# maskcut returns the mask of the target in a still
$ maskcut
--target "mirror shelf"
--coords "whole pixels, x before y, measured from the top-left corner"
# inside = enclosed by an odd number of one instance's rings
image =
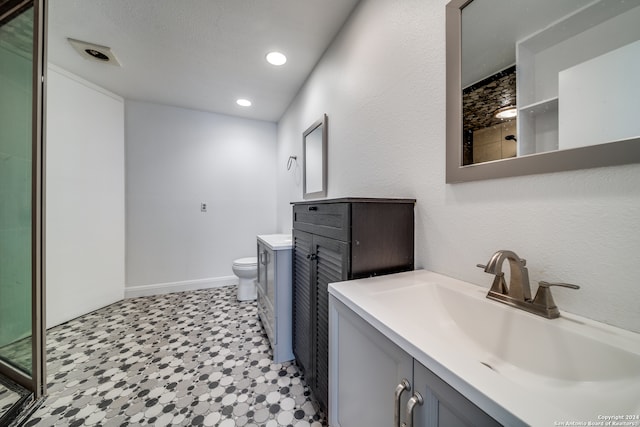
[[[520,114],[537,114],[544,113],[549,107],[553,108],[557,108],[558,102],[558,96],[534,102],[530,104],[519,107],[518,108]]]

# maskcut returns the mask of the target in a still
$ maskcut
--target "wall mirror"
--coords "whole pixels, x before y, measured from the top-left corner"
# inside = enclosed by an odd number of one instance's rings
[[[453,0],[446,6],[447,118],[447,183],[461,182],[640,162],[640,24],[640,0]]]
[[[303,134],[303,196],[305,199],[323,197],[327,195],[327,147],[328,119],[325,113],[322,118],[310,126]]]

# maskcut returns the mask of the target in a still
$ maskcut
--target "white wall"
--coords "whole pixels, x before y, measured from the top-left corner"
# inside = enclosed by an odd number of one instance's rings
[[[301,156],[303,131],[326,112],[329,118],[328,196],[416,197],[416,265],[489,288],[492,279],[474,265],[486,262],[497,249],[512,249],[527,260],[533,289],[539,280],[572,282],[582,286],[578,291],[559,289],[553,292],[560,309],[640,332],[640,289],[638,285],[640,241],[640,165],[633,165],[449,185],[445,184],[445,0],[363,0],[325,55],[279,123],[277,164],[285,164],[289,155]],[[291,201],[302,201],[302,185],[297,171],[278,168],[278,229],[283,232],[291,229]]]
[[[640,124],[637,104],[640,97],[640,40],[627,45],[560,72],[559,77],[559,116],[560,120],[559,135],[559,147],[565,149],[598,144],[602,141],[612,141],[640,137]]]
[[[534,72],[531,77],[534,81],[535,99],[527,99],[527,104],[555,97],[559,95],[558,78],[558,72],[566,69],[627,45],[637,40],[640,36],[640,28],[637,24],[640,19],[640,6],[634,8],[594,26],[590,26],[574,36],[536,53],[533,57]]]
[[[231,266],[234,259],[256,255],[256,235],[276,232],[276,124],[142,102],[126,101],[126,204],[127,217],[126,258],[126,280],[128,296],[213,286],[234,280]],[[200,203],[207,203],[208,212],[200,212]],[[286,160],[280,164],[285,169]]]
[[[47,327],[53,326],[122,299],[124,294],[124,100],[119,97],[51,64],[48,69],[46,147],[46,269]]]

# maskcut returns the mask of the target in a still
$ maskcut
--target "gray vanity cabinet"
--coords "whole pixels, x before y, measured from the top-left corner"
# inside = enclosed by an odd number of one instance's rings
[[[329,424],[334,427],[385,426],[398,426],[394,422],[394,411],[393,400],[395,387],[404,379],[412,380],[413,372],[413,361],[412,357],[336,299],[330,295],[330,328],[331,338],[329,358],[330,379],[329,410]],[[406,392],[401,395],[401,406],[404,410],[410,394]]]
[[[321,408],[327,411],[329,370],[328,361],[329,335],[328,325],[329,311],[328,288],[329,283],[409,270],[414,268],[414,199],[379,199],[345,198],[294,203],[293,211],[293,353],[308,385]]]
[[[281,363],[293,359],[292,344],[292,314],[291,310],[292,280],[291,276],[292,264],[292,250],[290,246],[272,243],[272,237],[280,237],[277,235],[258,236],[257,244],[258,278],[256,282],[257,288],[257,305],[258,313],[267,335],[272,349],[274,363]]]
[[[473,427],[496,426],[500,424],[425,367],[349,308],[334,297],[330,295],[330,383],[329,424],[334,427],[357,427],[364,426],[377,427],[400,426],[402,422],[407,422],[407,400],[417,392],[423,397],[423,404],[415,406],[412,426],[427,427]],[[398,401],[394,400],[398,386],[405,379],[411,388],[401,393]]]

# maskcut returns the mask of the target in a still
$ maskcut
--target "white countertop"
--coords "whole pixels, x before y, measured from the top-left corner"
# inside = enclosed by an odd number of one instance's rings
[[[292,240],[292,234],[270,234],[268,235],[258,235],[257,239],[263,243],[268,247],[273,250],[281,250],[292,249],[293,245]]]
[[[574,315],[563,313],[560,319],[545,319],[485,298],[488,289],[425,270],[409,272],[329,284],[329,293],[339,300],[437,375],[502,424],[511,426],[527,424],[536,426],[580,425],[601,422],[605,425],[609,416],[640,416],[640,335]],[[511,333],[510,340],[521,335],[527,340],[538,340],[542,331],[542,342],[546,343],[549,328],[561,328],[560,337],[574,338],[578,344],[592,340],[610,343],[623,362],[608,361],[597,355],[593,357],[579,350],[565,358],[563,345],[573,345],[571,340],[546,348],[540,344],[540,352],[526,350],[524,363],[533,363],[534,367],[528,371],[487,353],[476,339],[493,335],[502,344]],[[549,377],[545,364],[535,373],[537,359],[552,360],[557,355],[565,363]],[[570,368],[581,363],[582,359],[588,360],[580,374],[587,377],[587,382],[574,379]],[[485,328],[486,317],[490,317],[496,328]],[[615,422],[630,421],[640,427],[640,420],[621,418]],[[606,374],[598,372],[598,367],[607,363]],[[513,330],[522,325],[531,330]],[[495,311],[497,316],[485,316]],[[487,367],[486,360],[493,368]]]

